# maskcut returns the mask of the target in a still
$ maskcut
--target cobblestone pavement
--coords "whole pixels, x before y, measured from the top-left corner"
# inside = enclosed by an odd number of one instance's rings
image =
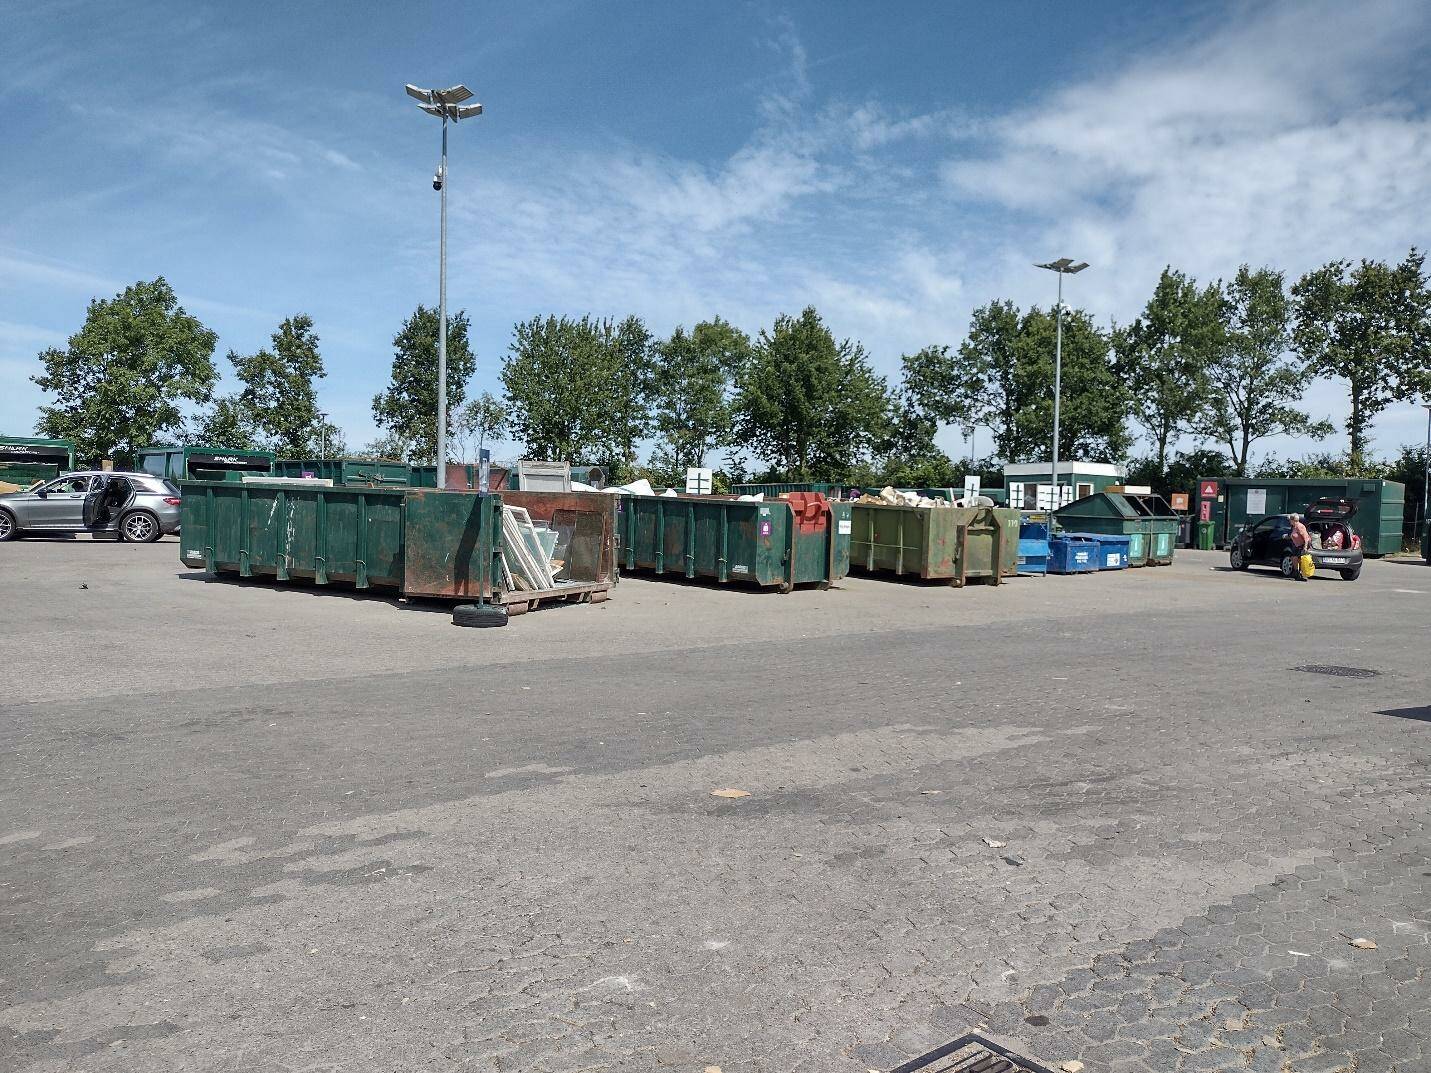
[[[1299,585],[1209,572],[1215,560],[1191,556],[1173,570],[1120,579],[1131,599],[1072,618],[1029,613],[988,624],[840,630],[741,645],[738,628],[686,650],[455,666],[445,671],[275,679],[273,666],[217,691],[174,670],[167,689],[5,706],[0,733],[0,1070],[705,1070],[886,1070],[963,1032],[975,1029],[1050,1065],[1081,1059],[1088,1073],[1232,1069],[1287,1073],[1431,1071],[1431,800],[1426,793],[1431,746],[1431,572],[1372,562],[1359,583]],[[840,606],[835,592],[748,599],[748,609]],[[1037,581],[1048,604],[1077,599],[1104,578]],[[893,585],[888,600],[958,601],[972,594]],[[1378,670],[1363,680],[1297,671],[1313,662]]]

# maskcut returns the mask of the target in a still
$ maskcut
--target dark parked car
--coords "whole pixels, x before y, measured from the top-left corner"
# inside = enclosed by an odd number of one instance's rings
[[[1360,538],[1348,524],[1357,507],[1354,501],[1342,499],[1321,499],[1312,504],[1302,517],[1312,541],[1308,550],[1318,572],[1338,571],[1344,580],[1355,581],[1361,572],[1363,557]],[[1258,565],[1277,566],[1286,577],[1294,576],[1296,552],[1291,541],[1291,523],[1289,515],[1273,515],[1261,519],[1238,534],[1230,549],[1230,566],[1239,570]]]

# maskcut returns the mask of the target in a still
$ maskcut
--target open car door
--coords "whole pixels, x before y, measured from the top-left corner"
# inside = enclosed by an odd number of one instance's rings
[[[85,529],[100,528],[103,524],[103,511],[111,480],[108,476],[101,475],[92,478],[82,508],[82,523]]]

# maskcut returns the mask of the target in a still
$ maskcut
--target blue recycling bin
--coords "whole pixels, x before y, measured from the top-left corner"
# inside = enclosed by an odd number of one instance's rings
[[[1074,535],[1094,540],[1098,547],[1097,557],[1099,570],[1120,570],[1129,568],[1130,537],[1126,535],[1079,533]]]
[[[1095,573],[1099,568],[1099,542],[1092,537],[1063,533],[1049,539],[1048,572],[1059,574]]]
[[[1047,524],[1024,520],[1020,527],[1016,573],[1022,575],[1045,575],[1048,571],[1050,547]]]

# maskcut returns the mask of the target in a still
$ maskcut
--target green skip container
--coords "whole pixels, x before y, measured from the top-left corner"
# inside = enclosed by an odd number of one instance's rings
[[[502,496],[436,489],[187,481],[182,483],[180,558],[185,565],[209,573],[284,582],[298,579],[319,586],[340,585],[360,590],[393,590],[406,596],[499,603],[516,615],[549,601],[597,602],[606,599],[615,575],[615,509],[610,497],[595,493],[506,493]],[[549,589],[520,589],[504,584],[502,514],[504,505],[524,508],[533,520],[557,532],[562,569]]]
[[[751,501],[722,496],[622,496],[620,502],[623,571],[650,571],[658,576],[711,579],[720,583],[739,582],[789,592],[797,585],[817,585],[823,588],[849,574],[850,556],[851,505],[827,500],[818,493],[793,492],[787,498]]]
[[[1017,573],[1020,512],[1005,508],[975,507],[943,507],[927,508],[855,503],[852,505],[851,565],[867,571],[916,576],[926,580],[943,580],[958,587],[974,579],[998,585],[1002,578]]]
[[[306,476],[331,480],[338,485],[376,485],[402,487],[413,484],[410,465],[400,461],[341,458],[315,459],[277,459],[274,464],[274,476],[288,478],[300,478]]]

